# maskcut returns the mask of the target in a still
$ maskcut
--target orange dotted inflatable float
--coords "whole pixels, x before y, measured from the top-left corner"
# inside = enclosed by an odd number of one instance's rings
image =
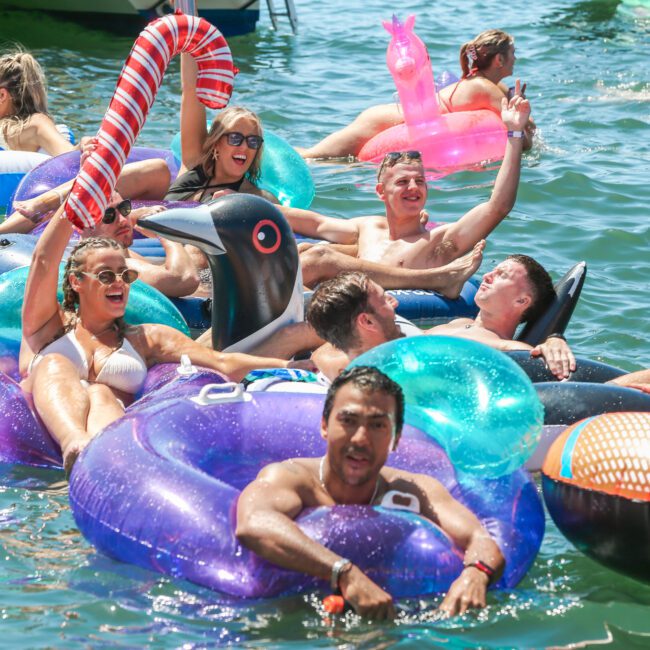
[[[542,483],[546,505],[554,521],[563,534],[582,551],[605,565],[650,583],[650,413],[623,412],[605,414],[585,419],[568,428],[552,445],[542,468]]]

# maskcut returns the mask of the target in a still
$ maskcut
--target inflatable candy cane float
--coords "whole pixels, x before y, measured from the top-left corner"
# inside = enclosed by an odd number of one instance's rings
[[[170,60],[174,55],[184,52],[193,56],[198,63],[197,98],[209,108],[222,108],[227,105],[232,92],[234,76],[239,71],[234,67],[230,50],[222,34],[206,20],[179,12],[151,22],[139,35],[123,67],[116,89],[97,136],[97,147],[84,163],[74,183],[65,207],[65,216],[79,228],[91,227],[101,219],[120,172],[135,140],[145,121]]]

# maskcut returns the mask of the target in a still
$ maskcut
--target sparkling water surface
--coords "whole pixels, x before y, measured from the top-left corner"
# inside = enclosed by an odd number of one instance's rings
[[[525,158],[517,206],[489,240],[483,270],[513,251],[534,255],[558,277],[577,261],[586,259],[590,272],[567,335],[579,355],[600,359],[630,370],[650,366],[647,278],[650,274],[648,203],[650,199],[650,78],[648,67],[650,22],[647,6],[614,0],[484,3],[408,0],[395,6],[376,0],[296,0],[301,32],[273,32],[265,15],[256,34],[229,40],[240,71],[233,100],[260,113],[266,126],[294,144],[307,146],[344,124],[369,104],[391,101],[395,90],[384,61],[387,36],[380,24],[394,12],[417,14],[417,32],[428,45],[435,72],[446,69],[458,72],[458,46],[485,28],[500,27],[516,36],[517,74],[526,82],[539,132],[537,144]],[[333,627],[322,621],[316,594],[253,603],[236,601],[193,585],[118,563],[94,552],[77,531],[67,503],[67,492],[60,473],[3,467],[0,494],[0,646],[10,648],[205,648],[230,644],[242,647],[478,648],[555,647],[650,648],[650,587],[601,567],[572,548],[550,521],[542,549],[530,573],[516,590],[491,595],[486,611],[445,622],[435,620],[436,599],[400,602],[400,617],[395,625],[368,625],[351,616]],[[49,75],[51,112],[81,136],[96,131],[132,41],[54,19],[0,8],[0,41],[18,41],[37,54]],[[344,217],[377,213],[381,207],[374,194],[374,171],[370,165],[313,162],[317,191],[315,210]],[[428,206],[433,220],[452,220],[489,195],[497,171],[460,173],[433,181]],[[179,79],[177,63],[172,65],[140,139],[140,145],[167,146],[178,127]]]

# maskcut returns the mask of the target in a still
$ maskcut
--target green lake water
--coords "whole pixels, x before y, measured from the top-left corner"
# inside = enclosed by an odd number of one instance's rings
[[[582,297],[567,333],[577,353],[632,369],[650,366],[650,321],[648,317],[650,136],[649,9],[615,0],[530,2],[485,0],[480,3],[410,0],[392,6],[379,0],[297,0],[300,34],[274,33],[264,17],[256,33],[229,41],[240,70],[233,100],[260,113],[266,126],[296,145],[309,145],[374,102],[390,101],[395,89],[384,62],[387,35],[379,23],[394,11],[417,14],[417,32],[428,44],[435,71],[458,70],[457,47],[483,29],[499,26],[516,36],[517,73],[526,83],[539,131],[538,143],[526,157],[516,209],[489,239],[484,269],[513,251],[534,255],[558,277],[578,260],[587,260],[589,271]],[[650,647],[650,587],[607,570],[576,551],[548,520],[547,535],[533,568],[517,589],[492,595],[486,611],[442,623],[434,620],[435,599],[404,602],[396,625],[368,625],[351,618],[331,629],[321,620],[313,594],[253,603],[232,600],[207,590],[112,561],[96,553],[74,527],[61,474],[4,467],[0,495],[0,648],[210,648],[228,644],[245,647],[476,648],[582,647],[633,648]],[[80,135],[92,134],[98,126],[131,43],[130,39],[88,30],[44,16],[0,9],[0,40],[17,40],[36,53],[48,73],[52,113]],[[321,212],[345,217],[376,213],[381,207],[374,195],[374,170],[368,165],[312,164],[318,194],[312,207]],[[435,220],[452,220],[489,195],[496,171],[456,174],[433,182],[427,209]],[[178,128],[179,74],[173,63],[140,139],[141,144],[166,147]]]

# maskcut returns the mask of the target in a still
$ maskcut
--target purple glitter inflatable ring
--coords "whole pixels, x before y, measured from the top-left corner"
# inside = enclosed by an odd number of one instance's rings
[[[0,463],[31,466],[52,469],[62,469],[62,459],[59,446],[47,431],[34,409],[31,394],[23,392],[19,384],[20,379],[17,357],[19,342],[0,337],[0,353],[9,352],[0,356]],[[224,376],[205,368],[190,377],[177,373],[178,364],[166,364],[155,365],[149,369],[145,383],[136,401],[126,411],[137,410],[153,401],[163,402],[171,396],[179,397],[188,393],[193,394],[203,385],[225,382]]]
[[[73,179],[79,172],[80,151],[74,150],[46,160],[36,167],[23,178],[17,188],[13,200],[25,200],[33,198],[61,184]],[[170,171],[171,179],[176,178],[179,168],[171,151],[146,147],[134,147],[131,152],[126,162],[131,163],[156,158],[160,158],[165,161]]]
[[[191,377],[183,385],[183,395],[172,389],[159,398],[144,400],[103,431],[83,452],[71,473],[70,500],[74,517],[82,533],[97,549],[115,558],[240,597],[266,597],[326,585],[316,579],[271,565],[240,545],[234,534],[236,503],[240,493],[265,464],[290,458],[323,455],[326,446],[319,434],[323,395],[262,393],[212,396],[212,387],[204,387],[201,396]],[[396,598],[444,592],[462,569],[462,554],[432,522],[409,512],[366,506],[342,506],[306,511],[296,520],[306,534],[356,563]],[[544,529],[544,514],[535,486],[524,470],[496,479],[458,482],[450,462],[437,444],[418,430],[406,426],[397,451],[389,458],[389,465],[435,476],[479,517],[506,556],[506,569],[496,588],[513,588],[529,569],[540,546]]]

